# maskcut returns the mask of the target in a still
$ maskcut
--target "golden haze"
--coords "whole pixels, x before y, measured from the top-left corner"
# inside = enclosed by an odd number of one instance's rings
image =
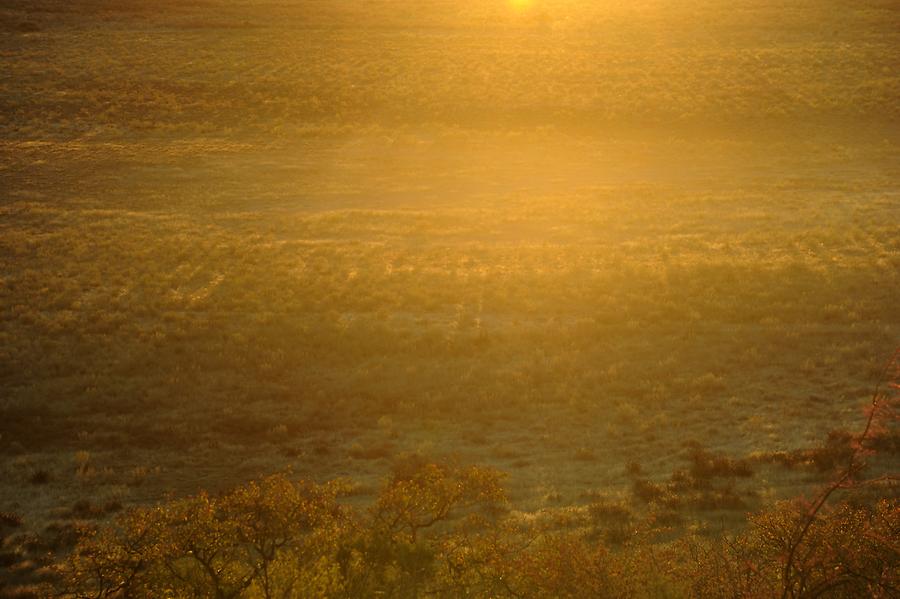
[[[326,0],[9,0],[0,8],[0,373],[0,597],[101,595],[119,584],[131,596],[513,597],[648,596],[707,597],[733,587],[737,596],[800,596],[839,583],[850,598],[897,587],[896,491],[897,427],[879,408],[866,437],[864,408],[880,378],[883,406],[895,400],[888,360],[900,343],[900,163],[900,14],[894,1],[816,1]],[[809,506],[777,501],[814,496],[843,475],[870,483],[833,492],[803,536]]]

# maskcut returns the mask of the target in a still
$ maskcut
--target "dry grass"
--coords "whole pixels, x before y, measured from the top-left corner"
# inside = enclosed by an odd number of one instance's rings
[[[419,3],[414,14],[388,2],[197,3],[90,0],[74,10],[58,2],[8,2],[0,14],[0,231],[0,472],[0,511],[22,517],[24,528],[62,537],[73,520],[107,517],[109,505],[132,505],[232,484],[284,468],[314,479],[353,478],[364,496],[397,456],[410,452],[449,454],[507,469],[517,508],[593,516],[599,536],[621,543],[627,533],[603,526],[619,504],[593,492],[627,494],[637,478],[661,521],[679,527],[693,508],[736,508],[794,494],[839,456],[838,445],[817,447],[830,431],[851,428],[880,367],[899,339],[900,252],[897,147],[897,14],[888,2],[853,8],[828,1],[788,9],[767,0],[742,0],[729,12],[708,1],[603,10],[547,0],[541,10],[510,12],[504,2]],[[689,438],[709,447],[676,479]],[[742,457],[754,452],[752,479],[735,476]],[[708,474],[714,488],[685,490]],[[20,530],[12,553],[32,542]],[[18,577],[26,597],[31,574]]]

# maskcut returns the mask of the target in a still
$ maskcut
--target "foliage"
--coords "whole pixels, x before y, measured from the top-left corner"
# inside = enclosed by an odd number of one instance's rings
[[[859,434],[850,436],[828,482],[812,500],[799,498],[750,517],[749,530],[733,539],[725,537],[717,544],[700,548],[694,542],[686,541],[695,567],[689,577],[694,580],[694,594],[704,596],[769,597],[793,598],[830,596],[847,597],[893,597],[900,593],[900,503],[895,499],[880,499],[873,507],[846,501],[832,505],[830,500],[839,493],[851,494],[872,486],[883,486],[880,495],[890,497],[892,488],[899,480],[895,471],[867,479],[866,471],[879,439],[900,425],[900,383],[900,352],[899,348],[887,363],[868,409],[864,428]],[[836,435],[829,435],[826,447],[835,446]]]
[[[303,586],[329,585],[328,558],[334,554],[335,539],[346,524],[346,516],[336,502],[337,487],[292,483],[282,476],[273,476],[256,483],[251,483],[219,498],[213,498],[205,494],[158,507],[135,509],[118,519],[115,526],[102,528],[87,535],[79,544],[64,568],[64,577],[73,597],[149,596],[205,596],[221,598],[246,595],[266,597],[279,596],[299,590]],[[303,577],[285,576],[286,563],[302,571]]]
[[[409,596],[432,578],[431,565],[436,556],[436,545],[419,537],[419,532],[463,515],[464,510],[496,506],[505,500],[495,472],[482,468],[423,463],[403,476],[399,474],[385,486],[367,518],[338,503],[339,484],[319,485],[292,482],[283,476],[272,476],[215,498],[206,494],[156,507],[135,509],[117,520],[116,524],[86,534],[62,570],[67,595],[74,597],[151,596],[207,597],[362,596],[379,589]]]
[[[63,597],[82,598],[162,596],[232,598],[307,596],[327,597],[394,596],[555,598],[687,595],[698,597],[890,597],[900,588],[900,501],[883,498],[867,504],[857,490],[885,484],[883,496],[897,479],[891,472],[871,479],[863,477],[881,437],[897,426],[899,350],[885,368],[889,391],[876,390],[862,432],[852,436],[843,464],[814,499],[785,501],[750,516],[746,531],[709,540],[688,536],[666,546],[654,541],[654,515],[638,526],[624,505],[597,501],[586,510],[594,525],[620,520],[632,531],[614,530],[616,550],[577,530],[555,531],[526,523],[504,510],[506,499],[499,471],[447,461],[434,462],[415,455],[400,459],[368,510],[355,510],[341,502],[342,485],[293,482],[283,475],[271,476],[214,498],[205,493],[152,508],[137,508],[118,518],[115,525],[85,530],[77,546],[59,570]],[[748,463],[712,454],[697,444],[688,444],[691,469],[677,472],[666,486],[635,479],[636,495],[675,508],[668,496],[689,489],[708,489],[712,478],[750,475]],[[839,491],[846,496],[838,503],[830,501]]]
[[[785,558],[797,541],[797,533],[806,525],[810,504],[798,500],[782,503],[770,510],[752,517],[748,531],[735,538],[724,538],[716,542],[683,541],[678,547],[693,560],[684,569],[685,578],[691,582],[691,594],[700,597],[894,597],[900,588],[900,502],[883,500],[871,508],[842,503],[818,516],[797,550],[789,585],[784,584]]]
[[[869,507],[843,502],[816,514],[809,529],[810,504],[799,500],[784,502],[751,517],[746,532],[716,539],[686,538],[669,545],[657,545],[645,533],[629,539],[616,550],[589,539],[577,531],[550,532],[489,510],[504,501],[495,471],[423,461],[412,471],[388,481],[368,511],[353,511],[338,501],[338,486],[291,482],[284,476],[270,477],[215,499],[205,495],[149,509],[135,509],[111,525],[84,537],[62,569],[67,597],[350,597],[370,596],[551,598],[688,596],[699,597],[887,597],[896,594],[900,567],[900,502],[884,499]],[[785,555],[798,544],[789,587],[784,585]],[[599,516],[611,514],[608,506]]]

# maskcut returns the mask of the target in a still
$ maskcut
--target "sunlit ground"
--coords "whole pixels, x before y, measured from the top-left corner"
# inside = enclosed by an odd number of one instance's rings
[[[729,456],[760,458],[754,477],[737,482],[738,508],[685,510],[683,524],[742,526],[744,512],[812,488],[820,482],[812,471],[780,469],[764,456],[815,446],[833,429],[856,429],[883,363],[900,340],[900,205],[897,156],[899,23],[893,7],[816,3],[793,7],[763,0],[622,3],[524,0],[485,2],[249,2],[213,4],[86,1],[10,3],[0,10],[0,363],[0,511],[24,515],[28,531],[79,519],[70,508],[79,501],[128,507],[207,489],[216,491],[283,469],[317,481],[344,477],[355,484],[354,501],[366,502],[401,454],[448,456],[501,468],[516,511],[558,514],[607,496],[630,501],[635,464],[651,480],[663,480],[685,463],[685,444],[692,441]]]

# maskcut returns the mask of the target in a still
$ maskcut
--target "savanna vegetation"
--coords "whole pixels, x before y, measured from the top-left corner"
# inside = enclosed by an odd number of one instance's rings
[[[894,1],[533,0],[0,0],[0,597],[413,597],[666,597],[890,597],[898,595],[896,352],[900,342],[900,7]]]

